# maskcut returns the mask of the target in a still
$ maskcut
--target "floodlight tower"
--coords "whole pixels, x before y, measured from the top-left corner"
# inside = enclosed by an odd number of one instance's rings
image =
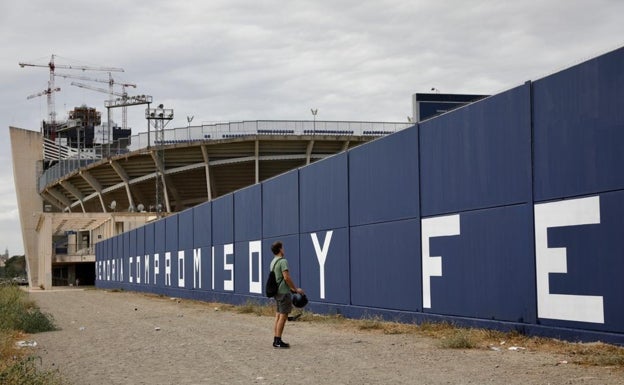
[[[313,135],[317,134],[316,133],[315,127],[316,117],[318,112],[318,108],[314,109],[311,109],[311,112],[313,116]]]
[[[156,171],[155,186],[155,206],[159,217],[163,210],[163,202],[167,213],[171,211],[168,197],[166,189],[165,176],[165,170],[164,147],[165,143],[164,136],[164,127],[173,119],[174,115],[173,109],[165,109],[163,104],[159,104],[157,108],[150,108],[148,104],[146,111],[146,117],[148,124],[152,124],[155,129],[155,138],[154,143],[156,147],[155,156]]]

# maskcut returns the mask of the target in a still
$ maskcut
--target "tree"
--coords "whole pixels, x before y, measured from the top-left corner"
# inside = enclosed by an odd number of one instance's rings
[[[26,276],[26,267],[25,256],[21,255],[22,256],[14,256],[8,259],[5,263],[4,272],[4,276],[8,278],[18,277],[22,276]]]

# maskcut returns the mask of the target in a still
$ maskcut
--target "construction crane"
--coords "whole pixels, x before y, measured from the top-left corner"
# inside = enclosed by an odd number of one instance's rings
[[[55,87],[53,90],[49,85],[47,90],[27,96],[27,99],[30,99],[44,95],[48,95],[54,92],[60,91],[60,89],[59,87]]]
[[[18,63],[20,67],[42,67],[49,68],[50,76],[48,83],[48,89],[36,94],[31,95],[26,99],[30,99],[38,96],[47,95],[47,103],[48,107],[49,123],[54,126],[56,125],[56,113],[55,108],[54,93],[60,91],[60,87],[55,87],[55,69],[60,68],[64,69],[88,71],[122,72],[124,72],[123,68],[109,67],[76,66],[72,65],[61,65],[55,63],[55,55],[53,54],[48,64],[40,64],[26,63],[22,62]]]
[[[119,82],[114,80],[111,73],[109,72],[109,80],[93,78],[89,77],[69,74],[56,73],[55,76],[59,77],[77,79],[81,80],[98,82],[103,83],[107,83],[109,86],[108,94],[109,92],[109,101],[112,101],[114,95],[119,95],[114,93],[113,86],[116,84],[122,86],[122,93],[127,96],[125,91],[125,87],[129,87],[136,88],[136,84],[130,83],[125,83]],[[127,128],[127,107],[122,107],[122,125],[124,129]],[[102,89],[98,87],[97,91],[101,91]]]
[[[125,100],[129,97],[125,89],[126,86],[131,86],[136,87],[135,85],[129,84],[122,84],[122,91],[121,93],[110,90],[107,90],[103,88],[95,87],[82,83],[75,82],[71,82],[71,85],[74,86],[108,94],[118,96]],[[127,107],[122,107],[122,128],[127,130]],[[111,124],[109,120],[109,125]]]

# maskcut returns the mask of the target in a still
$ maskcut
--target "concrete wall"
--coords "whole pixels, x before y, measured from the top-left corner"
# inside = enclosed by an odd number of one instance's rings
[[[14,180],[17,198],[24,249],[27,265],[29,282],[30,286],[38,286],[41,278],[38,257],[38,243],[36,232],[39,216],[43,208],[43,202],[37,191],[37,164],[42,158],[43,152],[42,141],[40,133],[10,126],[10,132]]]

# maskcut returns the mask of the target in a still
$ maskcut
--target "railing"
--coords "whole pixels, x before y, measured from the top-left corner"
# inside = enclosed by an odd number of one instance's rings
[[[383,136],[413,126],[413,123],[384,122],[329,121],[290,121],[268,120],[259,120],[257,121],[247,121],[207,124],[164,130],[164,138],[162,143],[156,143],[154,132],[148,133],[140,133],[131,137],[127,147],[132,151],[161,144],[171,144],[196,141],[226,139],[260,135],[326,135],[341,136],[345,135],[372,136]]]
[[[45,170],[38,180],[38,185],[40,193],[50,183],[73,171],[104,158],[159,145],[237,138],[260,135],[312,135],[349,136],[353,135],[362,136],[382,136],[396,132],[414,125],[413,123],[383,122],[331,121],[295,121],[273,120],[258,120],[256,121],[247,121],[205,124],[164,130],[164,136],[162,142],[156,142],[154,131],[139,133],[127,138],[115,141],[109,144],[102,144],[96,145],[88,151],[79,151],[55,144],[49,141],[44,144],[46,151],[46,160],[56,162],[53,166]]]

